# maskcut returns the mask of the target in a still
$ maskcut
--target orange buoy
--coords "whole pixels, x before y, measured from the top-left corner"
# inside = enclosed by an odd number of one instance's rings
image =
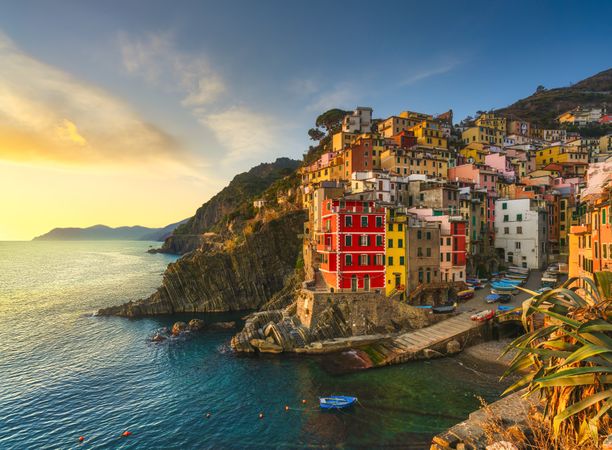
[[[264,414],[263,413],[259,413],[259,419],[263,419],[264,418]]]
[[[302,402],[302,404],[306,404],[307,403],[306,399],[303,399]]]
[[[127,437],[131,435],[132,433],[129,431],[125,431],[124,433],[123,431],[122,437]]]
[[[285,405],[285,410],[288,411],[289,410],[289,406],[287,405]]]
[[[86,439],[82,436],[81,436],[78,438],[79,442],[82,442]]]

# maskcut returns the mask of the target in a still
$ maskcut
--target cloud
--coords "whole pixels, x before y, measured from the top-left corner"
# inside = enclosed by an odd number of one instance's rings
[[[457,61],[451,61],[444,64],[421,70],[414,73],[405,78],[399,84],[403,86],[407,85],[411,85],[428,78],[446,73],[450,71],[454,68],[459,64]]]
[[[151,33],[139,38],[131,37],[126,34],[120,34],[118,39],[124,67],[131,74],[142,77],[149,83],[160,87],[169,92],[178,91],[183,97],[181,102],[184,106],[193,107],[209,104],[217,100],[226,90],[225,82],[213,69],[207,58],[200,54],[191,54],[177,50],[172,33]]]
[[[276,119],[272,116],[253,111],[243,106],[238,106],[216,113],[201,115],[199,122],[210,128],[218,142],[227,149],[227,153],[223,156],[222,160],[225,164],[240,161],[259,161],[267,155],[284,155],[295,143],[288,142],[287,131],[287,123]]]
[[[128,162],[138,166],[153,161],[181,162],[189,158],[180,145],[171,135],[158,127],[145,121],[122,100],[59,69],[39,61],[21,51],[9,38],[0,33],[0,59],[2,66],[0,73],[0,159],[27,163],[49,161],[65,164],[94,164],[115,165]]]
[[[336,86],[331,89],[327,90],[316,96],[306,109],[311,112],[315,112],[320,113],[332,108],[353,108],[360,97],[357,93],[359,91],[351,84],[343,83]]]

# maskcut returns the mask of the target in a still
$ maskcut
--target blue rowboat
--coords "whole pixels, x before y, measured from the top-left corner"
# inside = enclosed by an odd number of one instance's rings
[[[356,397],[348,396],[331,396],[329,397],[324,397],[320,398],[320,405],[321,409],[341,409],[349,407],[356,403],[358,399]]]
[[[498,294],[491,294],[486,297],[487,304],[488,303],[493,303],[498,301],[500,297],[500,295]]]
[[[511,292],[518,291],[518,290],[515,286],[507,285],[502,285],[498,286],[494,285],[492,287],[492,293],[499,293],[495,291],[507,292]]]

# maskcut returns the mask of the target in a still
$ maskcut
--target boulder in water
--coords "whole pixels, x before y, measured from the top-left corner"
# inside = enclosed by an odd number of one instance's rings
[[[162,342],[162,341],[166,340],[166,337],[160,333],[156,333],[151,339],[152,342]]]
[[[187,331],[188,325],[184,322],[180,321],[175,323],[174,324],[172,328],[172,335],[177,336]]]
[[[448,354],[455,354],[460,352],[461,350],[461,344],[456,340],[452,340],[447,343],[446,348]]]
[[[233,320],[229,322],[216,322],[209,325],[210,330],[211,329],[230,329],[235,328],[236,324]]]
[[[205,323],[203,320],[199,319],[191,319],[188,324],[188,327],[190,331],[200,331],[204,329],[205,327]]]

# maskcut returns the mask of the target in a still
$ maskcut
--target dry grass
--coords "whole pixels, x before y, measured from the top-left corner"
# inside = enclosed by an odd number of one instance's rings
[[[502,417],[498,416],[484,400],[479,398],[486,415],[482,428],[486,437],[487,445],[502,441],[510,442],[520,450],[539,450],[543,449],[558,450],[596,450],[600,448],[598,443],[591,440],[581,443],[577,442],[575,434],[567,433],[560,435],[558,439],[555,439],[550,421],[546,420],[540,408],[532,405],[527,413],[526,422],[521,426],[517,425],[507,426]],[[600,443],[612,431],[609,416],[602,420],[600,430]]]

